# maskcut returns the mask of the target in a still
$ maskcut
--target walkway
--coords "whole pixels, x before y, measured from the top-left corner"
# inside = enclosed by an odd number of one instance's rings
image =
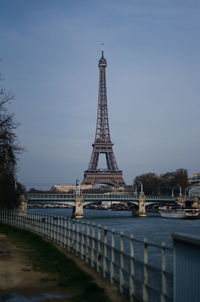
[[[40,301],[44,301],[47,299],[52,302],[57,301],[57,302],[70,301],[70,297],[73,297],[73,292],[63,287],[58,287],[56,279],[56,275],[51,273],[45,273],[38,271],[34,271],[31,263],[25,254],[27,250],[31,251],[30,247],[21,243],[14,243],[6,234],[2,234],[0,229],[0,268],[1,266],[0,275],[0,300],[6,301],[7,299],[10,301],[18,296],[20,302],[23,295],[28,298],[23,299],[24,302],[29,300],[30,297],[35,297],[35,300]],[[125,302],[127,301],[123,296],[119,294],[118,290],[107,281],[103,279],[92,269],[72,254],[67,253],[67,257],[71,258],[85,271],[93,276],[95,282],[101,287],[105,288],[107,294],[111,301],[120,302]],[[34,299],[30,300],[34,302]],[[58,248],[62,250],[64,249]]]

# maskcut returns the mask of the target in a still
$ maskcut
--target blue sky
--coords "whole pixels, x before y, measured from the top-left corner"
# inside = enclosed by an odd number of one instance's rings
[[[190,175],[200,171],[199,155],[200,151],[199,126],[200,108],[199,102],[200,90],[200,62],[199,58],[200,48],[200,1],[152,0],[89,0],[82,1],[70,0],[44,0],[40,1],[30,0],[1,0],[0,21],[0,70],[4,77],[3,86],[15,92],[15,101],[9,105],[9,110],[15,112],[16,119],[22,124],[17,131],[21,143],[28,150],[20,158],[18,168],[18,179],[24,184],[49,184],[60,183],[73,184],[77,178],[82,180],[84,171],[88,166],[95,134],[98,90],[98,61],[101,54],[101,42],[105,44],[105,56],[108,62],[107,73],[107,86],[110,129],[115,153],[119,168],[123,170],[125,181],[130,185],[136,175],[149,172],[163,173],[181,168],[187,168]]]

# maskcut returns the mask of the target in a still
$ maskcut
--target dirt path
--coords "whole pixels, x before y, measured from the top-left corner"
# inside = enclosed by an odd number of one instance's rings
[[[69,301],[68,297],[74,294],[67,289],[62,287],[57,286],[56,281],[56,276],[52,274],[43,273],[38,271],[34,271],[29,261],[25,255],[24,250],[28,248],[27,246],[14,244],[6,235],[0,233],[0,301],[7,301],[2,298],[4,294],[9,293],[17,293],[21,295],[30,296],[35,296],[47,294],[55,294],[62,295],[62,297],[52,298],[44,298],[43,301]],[[95,282],[101,287],[105,288],[106,292],[110,299],[114,302],[128,302],[123,296],[124,295],[120,295],[117,289],[104,279],[92,269],[84,262],[70,253],[66,253],[64,249],[59,248],[67,254],[67,256],[71,258],[85,271],[93,276]]]
[[[56,276],[52,274],[43,273],[38,271],[33,271],[32,267],[24,253],[25,246],[13,244],[11,240],[4,234],[0,234],[0,295],[0,301],[6,301],[6,296],[9,301],[9,297],[10,293],[16,293],[21,295],[30,296],[34,296],[43,295],[48,293],[54,295],[55,293],[59,295],[71,295],[72,293],[63,288],[58,287],[56,284]],[[47,301],[58,301],[58,299],[51,299]],[[64,300],[59,298],[59,301],[68,301],[66,298]]]

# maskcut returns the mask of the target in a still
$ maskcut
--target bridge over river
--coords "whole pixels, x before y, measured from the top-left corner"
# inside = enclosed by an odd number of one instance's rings
[[[64,206],[66,205],[74,207],[75,211],[75,218],[83,218],[83,208],[88,205],[101,203],[102,201],[107,202],[105,201],[112,202],[117,202],[134,205],[138,207],[140,216],[144,216],[146,213],[146,207],[153,204],[167,204],[174,201],[176,199],[172,196],[145,196],[145,193],[141,194],[115,193],[93,194],[84,194],[78,193],[71,194],[65,193],[29,193],[27,196],[28,206],[37,206],[39,205],[43,206],[48,204],[54,206]]]

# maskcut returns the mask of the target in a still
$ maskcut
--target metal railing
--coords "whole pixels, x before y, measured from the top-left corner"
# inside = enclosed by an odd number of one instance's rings
[[[131,301],[157,302],[158,301],[165,302],[173,300],[172,248],[166,247],[164,243],[160,245],[148,242],[147,239],[141,240],[136,239],[132,234],[129,236],[124,234],[123,232],[119,233],[96,224],[83,220],[77,220],[51,214],[35,213],[25,213],[14,210],[1,209],[0,214],[0,222],[5,223],[29,230],[42,236],[54,242],[72,252],[90,265],[119,288],[120,292],[128,296]]]
[[[135,195],[134,193],[130,194],[126,194],[122,193],[118,194],[114,193],[110,194],[91,194],[93,193],[87,194],[83,193],[84,202],[85,201],[93,201],[97,200],[100,201],[120,201],[125,202],[138,201],[139,199],[139,195]],[[36,201],[67,201],[65,202],[71,201],[75,201],[76,195],[77,194],[63,193],[28,193],[27,198],[29,203]],[[162,195],[160,196],[153,196],[147,195],[146,197],[147,201],[164,201],[168,202],[170,201],[174,201],[175,197]]]

